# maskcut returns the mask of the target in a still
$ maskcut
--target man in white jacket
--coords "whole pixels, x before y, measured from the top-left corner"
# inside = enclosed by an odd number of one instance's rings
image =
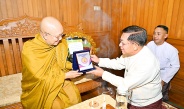
[[[123,55],[118,58],[114,59],[104,58],[99,58],[95,55],[91,55],[91,57],[92,61],[96,62],[100,67],[97,66],[95,70],[88,72],[94,74],[98,76],[102,76],[103,80],[104,80],[111,83],[112,85],[116,86],[119,91],[123,93],[127,92],[127,91],[131,93],[129,97],[130,98],[129,102],[128,109],[161,109],[162,107],[162,94],[161,92],[162,88],[161,83],[159,62],[158,61],[152,52],[145,46],[147,39],[147,35],[146,30],[138,26],[129,26],[122,30],[122,34],[120,39],[120,43],[119,45]],[[120,77],[110,73],[111,72],[105,71],[104,71],[101,67],[104,67],[119,70],[125,69],[124,77]]]
[[[162,81],[162,87],[163,101],[168,101],[169,97],[168,94],[170,86],[170,82],[171,80],[177,72],[179,70],[180,66],[179,58],[178,54],[178,50],[173,46],[165,41],[167,39],[168,35],[168,27],[164,25],[159,25],[155,28],[153,36],[153,41],[149,42],[147,45],[147,46],[153,53],[156,56],[160,63],[160,73]]]

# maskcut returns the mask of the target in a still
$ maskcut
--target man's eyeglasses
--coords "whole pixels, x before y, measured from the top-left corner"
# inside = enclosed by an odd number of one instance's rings
[[[49,33],[41,31],[41,32],[47,36],[47,35],[51,35],[49,36],[55,37],[55,38],[60,40],[63,36],[65,36],[65,34],[63,34],[63,33],[56,36],[52,35]]]

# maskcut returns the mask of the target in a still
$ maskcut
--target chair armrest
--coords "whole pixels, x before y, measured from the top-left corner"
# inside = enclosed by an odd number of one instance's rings
[[[78,88],[80,93],[83,93],[94,89],[100,86],[101,86],[101,78],[97,78],[97,79],[92,80],[78,84],[77,85]]]

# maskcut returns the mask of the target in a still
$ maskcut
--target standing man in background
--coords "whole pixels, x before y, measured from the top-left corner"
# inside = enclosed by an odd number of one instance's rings
[[[168,94],[170,87],[170,82],[171,80],[177,72],[179,70],[180,66],[179,58],[178,54],[178,50],[170,44],[165,41],[167,39],[168,35],[168,27],[164,25],[159,25],[155,28],[153,36],[153,41],[149,42],[147,45],[147,46],[155,55],[158,59],[160,63],[161,76],[162,82],[162,87],[163,101],[168,101],[169,97],[168,98]]]

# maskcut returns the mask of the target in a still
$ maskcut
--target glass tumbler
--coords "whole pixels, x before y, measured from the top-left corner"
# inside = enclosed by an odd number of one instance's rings
[[[118,90],[117,89],[116,96],[116,109],[127,109],[127,93],[121,92]]]

